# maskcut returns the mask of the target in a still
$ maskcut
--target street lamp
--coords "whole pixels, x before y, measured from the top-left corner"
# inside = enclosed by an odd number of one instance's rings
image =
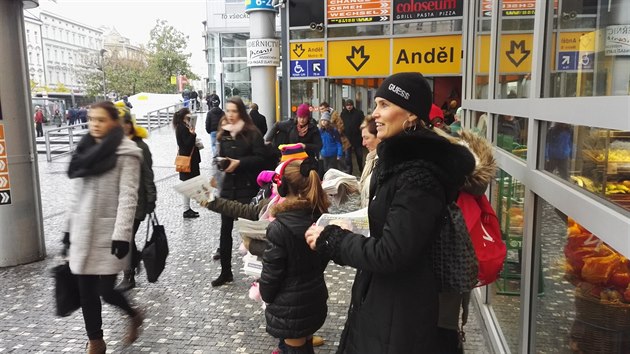
[[[103,79],[103,96],[104,100],[107,100],[106,81],[106,77],[104,67],[104,56],[106,52],[109,52],[105,49],[101,49],[100,51],[101,61],[101,68]]]

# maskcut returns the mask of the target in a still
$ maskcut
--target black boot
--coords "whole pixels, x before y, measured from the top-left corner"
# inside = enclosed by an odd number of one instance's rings
[[[225,272],[225,273],[222,271],[218,278],[212,281],[211,283],[212,287],[217,287],[233,281],[233,275],[230,270],[229,273]]]
[[[183,217],[186,218],[195,218],[199,217],[199,213],[192,210],[193,209],[189,209],[183,213]]]
[[[283,352],[283,354],[307,354],[314,353],[313,350],[312,345],[309,350],[308,342],[307,340],[307,343],[303,344],[302,346],[296,347],[291,346],[285,343],[285,348]]]
[[[125,271],[124,274],[122,281],[116,286],[115,290],[123,292],[133,289],[135,286],[135,272],[132,270],[128,271]]]

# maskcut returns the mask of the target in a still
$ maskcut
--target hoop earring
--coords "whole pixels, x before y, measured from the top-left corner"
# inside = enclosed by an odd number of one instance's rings
[[[411,134],[411,133],[416,131],[417,127],[417,124],[410,125],[408,128],[406,125],[407,122],[408,124],[408,120],[405,120],[403,123],[403,131],[407,134]]]

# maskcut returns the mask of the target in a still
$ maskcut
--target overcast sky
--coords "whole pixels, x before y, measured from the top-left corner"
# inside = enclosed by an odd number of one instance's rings
[[[193,71],[202,78],[208,75],[203,52],[204,45],[202,36],[203,30],[202,21],[206,20],[206,0],[200,0],[60,0],[40,0],[40,8],[94,27],[107,26],[116,28],[120,34],[130,39],[134,44],[146,44],[149,39],[149,32],[155,25],[157,19],[163,19],[180,31],[189,36],[188,47],[188,52],[192,53],[191,64]]]

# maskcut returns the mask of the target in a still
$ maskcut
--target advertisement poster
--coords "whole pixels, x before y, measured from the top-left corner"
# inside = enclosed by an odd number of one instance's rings
[[[394,20],[398,21],[403,20],[412,20],[437,18],[460,17],[463,15],[463,0],[394,0]]]

